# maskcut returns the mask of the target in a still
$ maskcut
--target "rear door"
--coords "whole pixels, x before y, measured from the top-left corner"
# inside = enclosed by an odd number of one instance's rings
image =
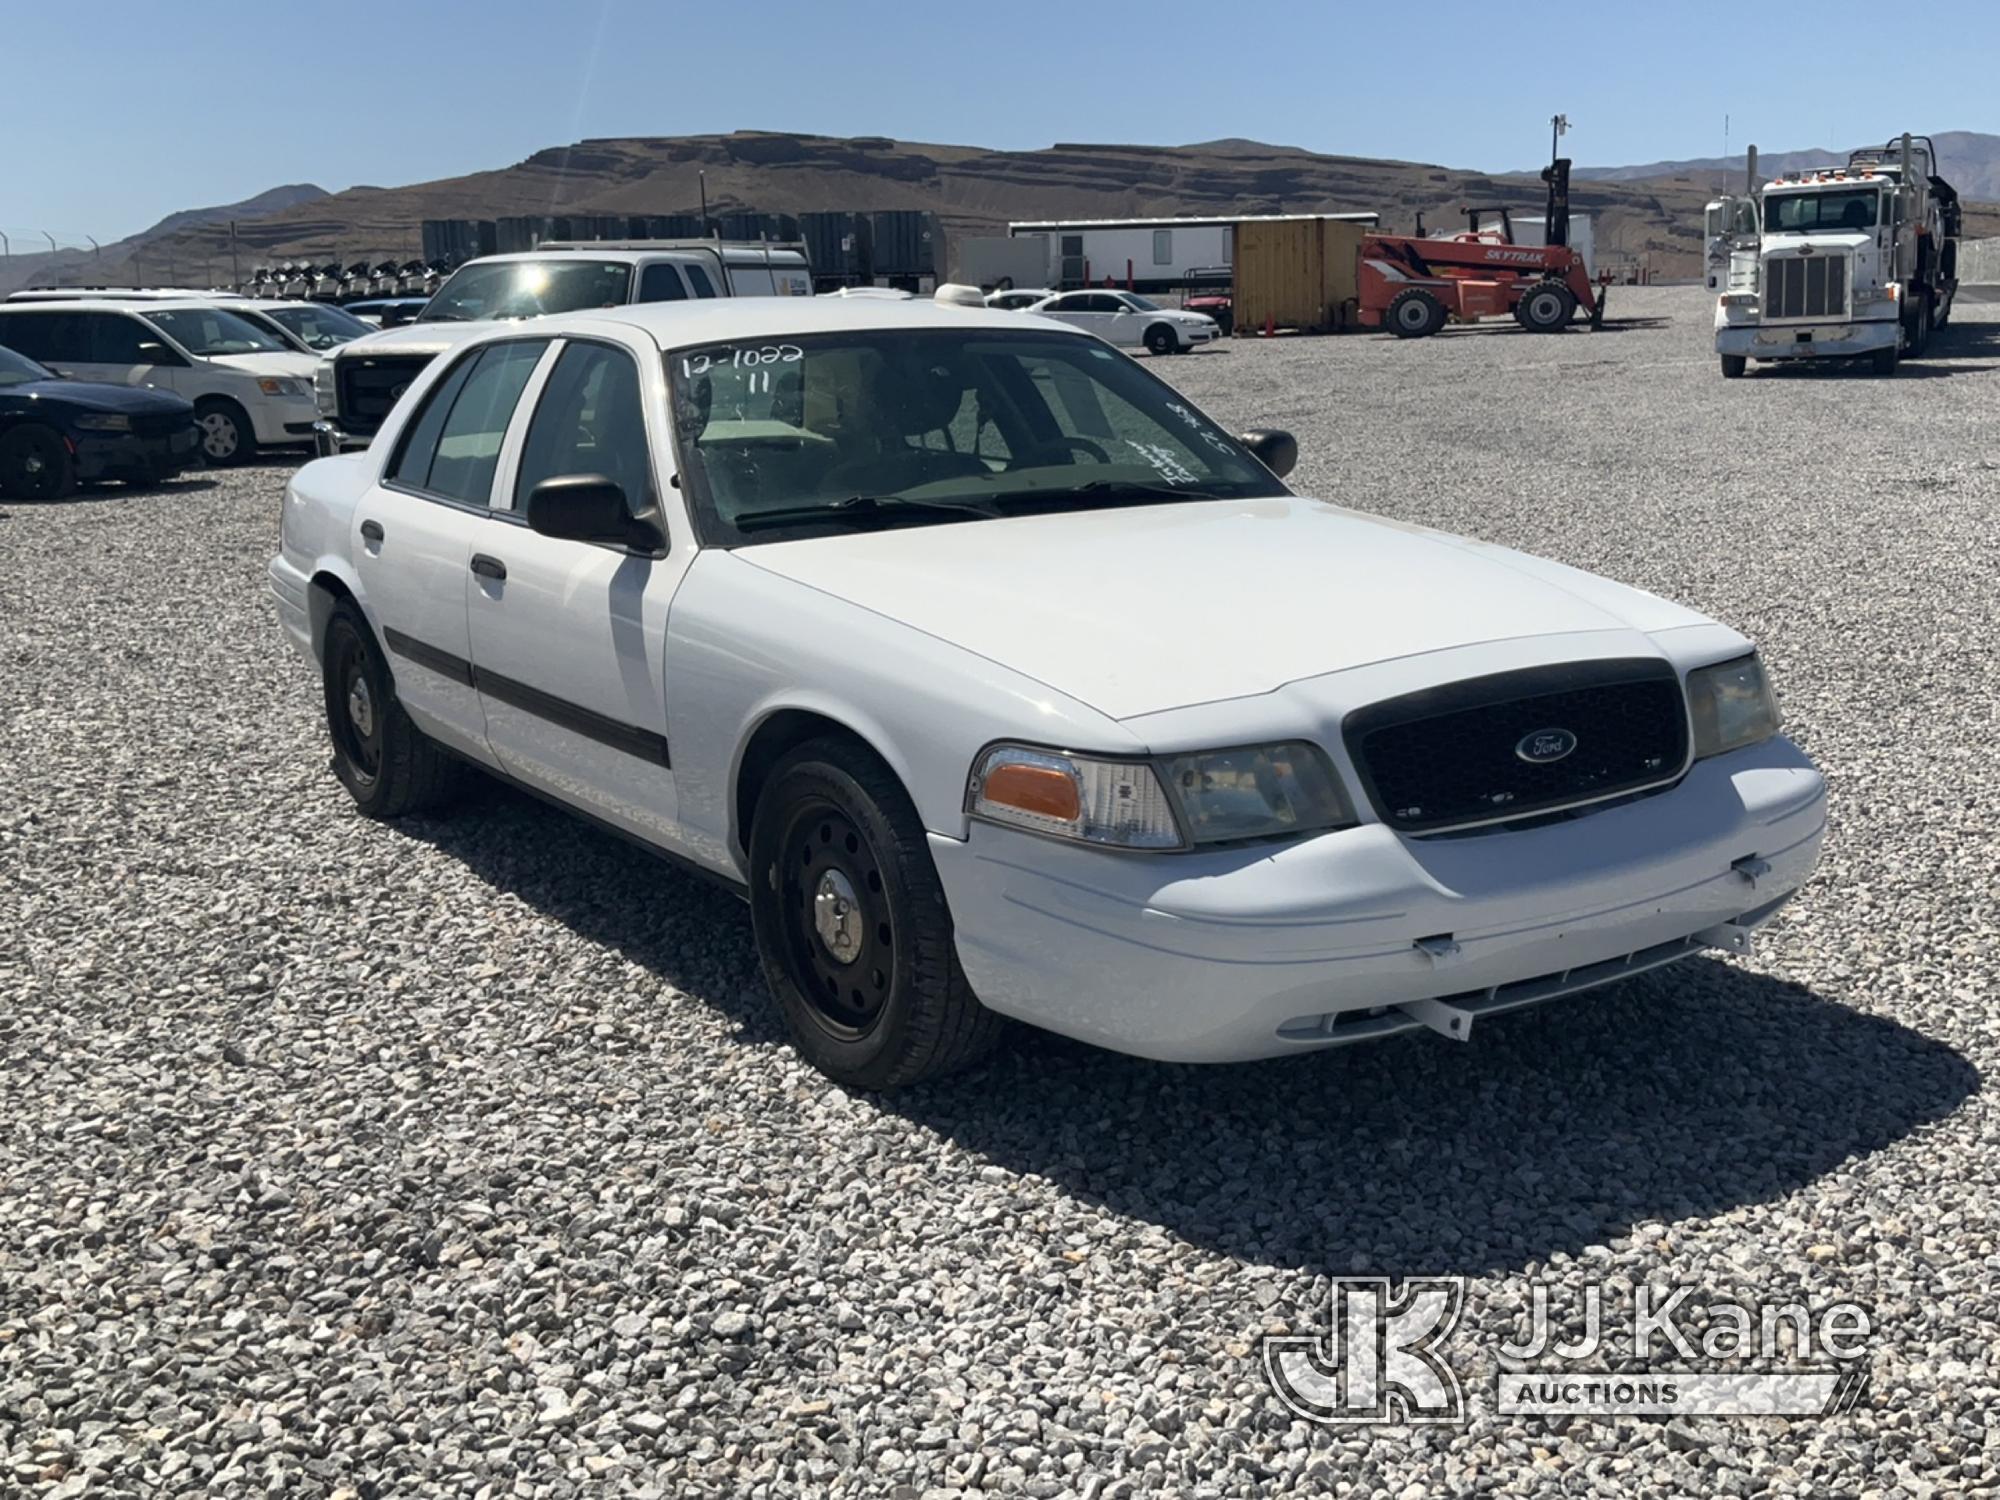
[[[505,577],[475,577],[469,604],[472,655],[491,746],[507,773],[655,843],[681,844],[665,709],[665,628],[669,602],[694,553],[689,536],[670,536],[663,555],[537,535],[523,527],[498,528],[494,549]],[[565,341],[530,398],[532,408],[497,505],[524,516],[529,493],[543,480],[575,474],[605,475],[620,484],[634,510],[656,503],[670,480],[664,373],[658,352],[593,337]]]
[[[486,344],[465,353],[428,392],[401,431],[379,481],[356,508],[350,548],[377,631],[389,656],[398,696],[422,729],[446,743],[490,761],[484,716],[473,682],[467,608],[474,558],[489,554],[515,526],[495,518],[492,503],[501,450],[522,392],[549,345],[546,339],[526,338]]]

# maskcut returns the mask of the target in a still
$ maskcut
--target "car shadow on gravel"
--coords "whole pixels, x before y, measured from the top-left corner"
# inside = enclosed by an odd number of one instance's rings
[[[1952,1112],[1981,1087],[1979,1072],[1959,1053],[1904,1026],[1720,959],[1696,958],[1617,985],[1482,1022],[1466,1044],[1424,1033],[1251,1064],[1199,1067],[1145,1062],[1017,1026],[999,1055],[973,1072],[904,1091],[856,1098],[932,1130],[987,1163],[1048,1181],[1076,1199],[1231,1256],[1310,1272],[1481,1273],[1605,1242],[1646,1221],[1715,1216],[1738,1204],[1773,1201]],[[518,791],[486,782],[477,815],[411,821],[401,826],[582,937],[605,946],[730,1017],[743,1045],[780,1043],[784,1031],[757,968],[747,907],[732,894]]]
[[[0,492],[0,509],[55,509],[130,499],[163,498],[198,494],[217,489],[217,480],[203,473],[157,483],[137,482],[92,482],[81,486],[71,494],[51,499],[22,497]]]
[[[1139,1062],[1041,1035],[1025,1036],[967,1087],[943,1083],[880,1101],[1006,1168],[1052,1179],[1071,1193],[1234,1257],[1316,1272],[1483,1273],[1606,1242],[1645,1221],[1714,1216],[1740,1204],[1773,1201],[1958,1109],[1981,1085],[1978,1071],[1956,1051],[1892,1021],[1855,1011],[1798,985],[1705,957],[1611,987],[1483,1022],[1466,1044],[1419,1032],[1376,1043],[1254,1064],[1193,1068]]]

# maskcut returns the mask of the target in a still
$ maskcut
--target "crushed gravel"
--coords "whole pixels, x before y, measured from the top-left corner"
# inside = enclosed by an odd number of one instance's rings
[[[163,489],[0,512],[0,1494],[30,1496],[1069,1496],[1568,1494],[1966,1495],[1998,1485],[2000,1135],[1981,1078],[2000,1059],[1995,804],[2000,308],[1971,307],[1893,381],[1841,370],[1719,378],[1698,290],[1615,290],[1612,329],[1553,338],[1470,329],[1430,339],[1247,340],[1155,366],[1234,425],[1285,424],[1301,438],[1301,489],[1548,555],[1687,601],[1760,640],[1794,732],[1829,774],[1835,811],[1822,874],[1745,961],[1702,958],[1614,989],[1484,1024],[1468,1047],[1421,1035],[1335,1054],[1212,1070],[1148,1064],[1031,1036],[972,1078],[886,1098],[843,1093],[792,1058],[762,991],[740,905],[545,807],[496,788],[449,816],[383,827],[357,817],[328,772],[315,684],[281,641],[263,586],[283,469],[238,470]],[[1876,1322],[1862,1409],[1827,1420],[1544,1422],[1494,1413],[1492,1359],[1540,1284],[1574,1330],[1584,1282],[1694,1284],[1698,1297],[1864,1303]],[[1468,1310],[1449,1347],[1472,1391],[1469,1426],[1324,1429],[1291,1420],[1260,1376],[1257,1337],[1318,1327],[1332,1274],[1463,1274]]]

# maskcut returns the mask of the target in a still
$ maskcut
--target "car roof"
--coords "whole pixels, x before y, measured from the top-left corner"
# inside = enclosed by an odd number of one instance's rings
[[[500,338],[626,328],[641,332],[666,349],[820,333],[915,330],[935,328],[1033,331],[1045,334],[1060,332],[1059,325],[1022,313],[976,306],[942,304],[927,298],[906,301],[776,296],[760,296],[637,304],[498,324]]]

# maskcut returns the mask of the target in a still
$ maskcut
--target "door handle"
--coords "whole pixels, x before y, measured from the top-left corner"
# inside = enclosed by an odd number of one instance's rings
[[[496,581],[504,580],[507,576],[507,569],[504,562],[487,554],[474,554],[470,561],[471,571],[479,576]]]
[[[360,528],[360,534],[364,540],[378,544],[382,543],[385,537],[384,531],[381,525],[372,519],[362,521]]]

